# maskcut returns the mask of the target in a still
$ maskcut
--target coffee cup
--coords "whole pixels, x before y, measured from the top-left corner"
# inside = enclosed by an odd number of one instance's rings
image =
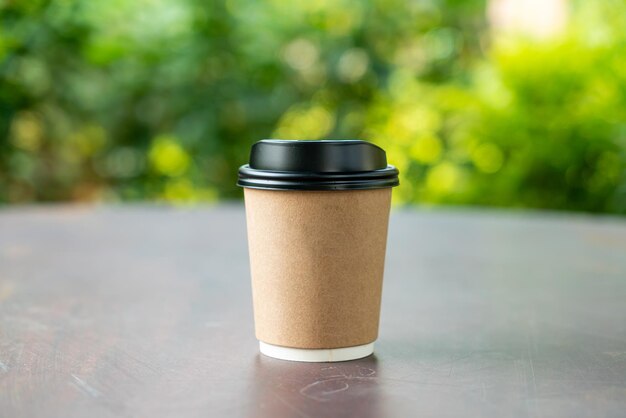
[[[316,362],[347,361],[372,355],[378,333],[383,275],[392,187],[399,185],[398,170],[387,163],[385,151],[370,142],[358,140],[325,140],[311,141],[263,140],[252,146],[249,164],[240,167],[238,185],[244,187],[255,327],[262,354],[285,360]]]

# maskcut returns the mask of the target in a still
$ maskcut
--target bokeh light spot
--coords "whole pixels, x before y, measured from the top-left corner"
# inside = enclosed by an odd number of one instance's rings
[[[291,42],[284,48],[283,55],[284,61],[291,67],[302,72],[309,69],[317,62],[319,55],[319,51],[316,45],[308,39],[300,38]]]
[[[285,139],[320,139],[324,137],[334,128],[335,122],[335,117],[329,110],[320,105],[315,105],[307,109],[303,109],[299,108],[291,109],[282,117],[278,128],[274,134],[275,137]]]
[[[429,170],[426,181],[427,188],[435,194],[447,194],[455,190],[461,177],[460,169],[455,165],[449,162],[442,162]]]
[[[483,143],[476,147],[472,153],[472,159],[477,168],[481,171],[489,174],[494,173],[500,170],[503,164],[504,160],[502,152],[496,145],[489,143]]]
[[[366,52],[362,49],[354,48],[343,53],[338,64],[338,77],[344,82],[349,83],[353,83],[359,80],[364,76],[368,69],[369,63],[369,58]]]
[[[190,157],[178,142],[175,137],[169,136],[159,136],[154,140],[149,153],[149,160],[152,167],[159,173],[164,175],[173,177],[182,175],[186,172],[190,164]]]
[[[38,150],[42,144],[43,138],[43,127],[40,119],[34,112],[20,112],[13,120],[11,125],[10,140],[13,145],[23,150],[34,152]]]
[[[442,153],[442,143],[440,139],[433,135],[419,137],[410,150],[410,156],[422,164],[432,164],[438,161]]]

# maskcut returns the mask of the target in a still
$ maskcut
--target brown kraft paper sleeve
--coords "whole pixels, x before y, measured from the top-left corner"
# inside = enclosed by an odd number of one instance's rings
[[[346,191],[282,191],[245,188],[245,197],[256,333],[258,340],[271,344],[297,348],[321,349],[347,347],[370,343],[377,339],[387,233],[392,188]]]

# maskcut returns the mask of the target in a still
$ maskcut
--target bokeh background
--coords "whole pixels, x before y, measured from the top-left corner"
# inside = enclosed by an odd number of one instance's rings
[[[626,214],[626,2],[622,0],[581,1],[553,0],[313,0],[293,1],[271,0],[53,0],[0,0],[0,202],[4,204],[58,201],[114,202],[146,200],[186,203],[241,198],[241,192],[235,185],[237,167],[246,162],[251,143],[269,137],[288,139],[363,138],[386,148],[389,161],[400,168],[402,185],[394,193],[396,203],[444,204],[534,208]]]

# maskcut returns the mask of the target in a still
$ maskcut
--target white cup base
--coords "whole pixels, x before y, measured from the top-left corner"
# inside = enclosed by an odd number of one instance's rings
[[[327,349],[304,349],[278,346],[262,342],[260,342],[260,352],[269,357],[283,360],[303,362],[338,362],[358,359],[366,357],[372,354],[374,349],[374,343],[350,347]]]

